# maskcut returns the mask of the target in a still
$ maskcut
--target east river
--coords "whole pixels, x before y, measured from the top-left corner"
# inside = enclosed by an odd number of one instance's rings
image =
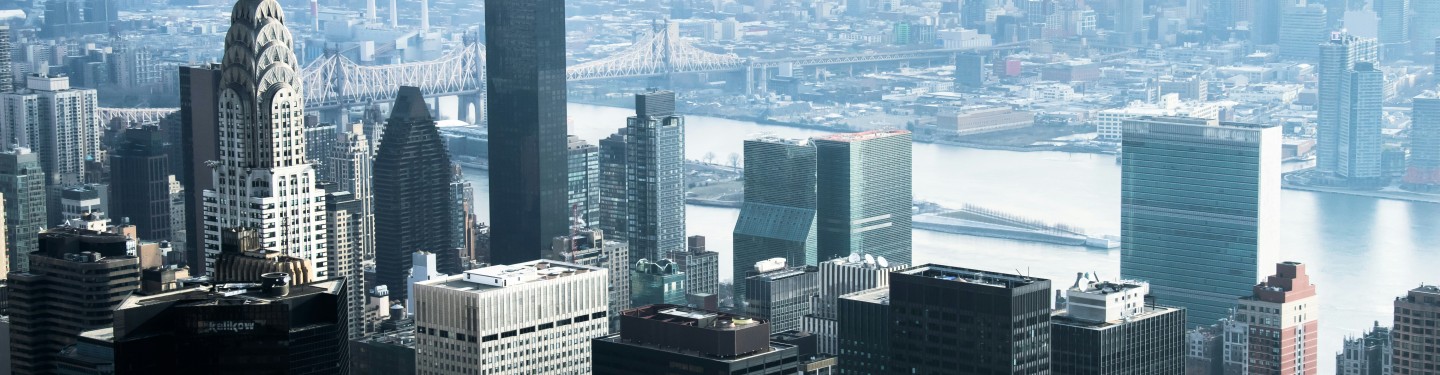
[[[1440,284],[1440,205],[1287,190],[1283,194],[1283,223],[1281,241],[1283,259],[1306,263],[1320,297],[1320,373],[1333,373],[1334,359],[1344,337],[1356,335],[1378,322],[1390,326],[1392,300],[1424,282]],[[1093,234],[1119,235],[1120,171],[1114,156],[1049,152],[1019,152],[982,150],[930,144],[914,144],[913,197],[956,208],[968,203],[1029,218],[1080,226]],[[1069,287],[1078,272],[1098,272],[1101,277],[1119,276],[1119,249],[1105,250],[949,234],[919,230],[914,232],[914,257],[917,263],[937,263],[1049,278],[1055,288]],[[824,134],[820,131],[694,116],[686,118],[686,153],[688,159],[699,160],[710,151],[722,162],[732,153],[741,153],[743,140],[762,134],[796,138]],[[738,209],[691,206],[687,208],[687,233],[706,236],[709,249],[721,253],[722,270],[730,267],[731,235]],[[593,143],[623,126],[630,109],[570,104],[571,132]],[[488,217],[488,178],[483,170],[466,170],[467,177],[475,186],[477,212],[482,219]]]

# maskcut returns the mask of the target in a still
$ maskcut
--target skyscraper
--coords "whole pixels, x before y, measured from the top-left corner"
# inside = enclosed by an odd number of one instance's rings
[[[607,270],[548,260],[538,260],[514,265],[496,265],[415,284],[417,346],[416,358],[417,372],[425,374],[489,374],[523,372],[542,372],[546,374],[572,375],[589,374],[591,370],[591,340],[605,335],[609,327],[606,317],[608,307]]]
[[[362,338],[365,322],[363,316],[365,305],[364,274],[361,263],[361,241],[364,237],[363,233],[365,220],[362,202],[350,192],[341,190],[332,182],[328,186],[336,189],[327,193],[326,206],[326,220],[328,258],[331,262],[332,272],[331,279],[343,279],[345,287],[341,298],[345,299],[345,320],[344,327],[347,339],[354,340]]]
[[[578,225],[583,222],[585,226],[593,226],[599,223],[599,209],[600,191],[599,180],[600,176],[599,147],[584,141],[578,137],[571,135],[568,139],[568,189],[567,193],[569,209],[571,213],[571,220],[579,220],[571,225]]]
[[[1318,314],[1318,303],[1315,285],[1310,283],[1303,264],[1292,262],[1283,262],[1275,265],[1276,273],[1253,287],[1253,294],[1239,299],[1233,322],[1227,322],[1226,347],[1248,348],[1248,353],[1243,354],[1235,353],[1225,357],[1224,365],[1226,373],[1316,374],[1318,370],[1318,339],[1319,335]]]
[[[744,141],[744,198],[733,234],[733,297],[737,303],[744,300],[746,293],[744,280],[751,264],[777,257],[783,258],[790,264],[802,265],[816,263],[816,150],[808,141],[764,137]]]
[[[675,93],[666,91],[660,91],[636,95],[636,115],[628,118],[626,136],[626,202],[629,225],[626,240],[630,245],[631,258],[663,259],[671,252],[685,251],[684,117],[675,114]]]
[[[1206,33],[1210,38],[1220,40],[1229,40],[1231,29],[1235,26],[1234,13],[1234,9],[1236,0],[1210,0],[1208,5],[1204,20]]]
[[[1393,374],[1393,366],[1394,348],[1393,343],[1394,335],[1391,328],[1380,326],[1377,320],[1372,329],[1354,337],[1347,336],[1344,341],[1341,353],[1336,354],[1336,369],[1338,375],[1388,375]]]
[[[1440,287],[1433,285],[1422,285],[1411,290],[1404,296],[1396,298],[1394,302],[1393,339],[1394,350],[1392,360],[1394,374],[1423,374],[1440,367],[1440,357],[1436,357],[1432,354],[1427,358],[1424,350],[1440,339],[1440,332],[1428,324],[1440,313]]]
[[[747,285],[747,294],[745,300],[745,311],[747,315],[764,319],[769,321],[773,329],[780,331],[787,331],[800,328],[802,318],[812,312],[812,302],[819,294],[818,271],[814,266],[803,266],[787,267],[783,259],[773,259],[755,264],[754,275],[743,280]]]
[[[1328,41],[1319,45],[1319,53],[1320,59],[1317,67],[1318,79],[1316,169],[1321,172],[1334,173],[1339,169],[1341,131],[1348,126],[1347,121],[1351,116],[1341,109],[1345,105],[1346,89],[1355,65],[1360,62],[1378,62],[1378,46],[1375,40],[1342,33],[1333,33]]]
[[[1045,279],[931,264],[893,272],[890,281],[890,373],[936,374],[941,373],[983,373],[1050,374],[1051,356],[1049,344],[1051,340],[1051,283]]]
[[[1077,278],[1077,284],[1066,290],[1067,310],[1056,312],[1051,319],[1052,372],[1058,374],[1184,374],[1187,348],[1185,310],[1157,305],[1146,299],[1149,289],[1145,283],[1126,281],[1113,282]]]
[[[411,254],[417,251],[453,251],[451,193],[452,167],[447,152],[419,88],[406,86],[400,88],[373,165],[373,185],[376,220],[376,280],[389,288],[393,300],[407,299],[406,278],[412,264]]]
[[[0,92],[10,92],[13,88],[13,83],[14,79],[12,71],[13,67],[12,62],[13,61],[12,54],[13,50],[12,43],[12,34],[8,25],[0,26]]]
[[[1344,180],[1347,185],[1359,187],[1374,187],[1383,186],[1388,182],[1382,169],[1381,156],[1383,148],[1383,136],[1382,131],[1384,114],[1383,110],[1385,85],[1384,74],[1375,67],[1373,62],[1357,62],[1342,85],[1340,112],[1343,120],[1337,136],[1336,175]]]
[[[1131,46],[1143,46],[1148,42],[1144,1],[1140,0],[1121,0],[1116,3],[1119,7],[1115,16],[1115,30],[1118,35],[1120,45]],[[1230,0],[1213,0],[1211,6],[1216,6]],[[1222,35],[1227,33],[1222,29],[1215,35],[1221,39],[1225,39]]]
[[[911,172],[911,132],[900,130],[880,130],[855,133],[829,135],[812,139],[817,151],[817,242],[819,259],[834,259],[854,253],[869,254],[900,264],[909,264],[911,260],[911,209],[912,205]]]
[[[1411,7],[1412,0],[1373,0],[1371,4],[1373,9],[1379,18],[1378,31],[1378,41],[1381,46],[1382,58],[1386,61],[1393,61],[1408,56],[1410,51],[1411,23],[1413,15]]]
[[[140,280],[139,258],[126,254],[126,236],[72,227],[56,227],[39,234],[39,250],[31,255],[29,270],[9,274],[10,292],[9,308],[11,328],[11,357],[14,374],[50,374],[53,370],[55,356],[64,348],[72,344],[81,332],[111,325],[115,308],[131,293],[139,288]]]
[[[1189,327],[1210,325],[1227,316],[1236,298],[1247,295],[1266,267],[1276,263],[1280,191],[1280,128],[1273,125],[1224,123],[1214,120],[1171,117],[1141,117],[1123,122],[1121,237],[1121,278],[1148,281],[1153,294],[1161,305],[1185,307]]]
[[[626,194],[628,183],[626,176],[626,128],[620,128],[617,132],[599,141],[599,214],[598,227],[611,239],[625,241],[629,229]]]
[[[164,138],[157,126],[126,129],[121,145],[109,155],[112,174],[110,194],[121,199],[115,199],[110,206],[112,216],[118,218],[128,218],[136,227],[138,238],[148,241],[167,241],[171,239],[171,217],[169,175],[169,162]]]
[[[250,228],[259,232],[262,248],[283,251],[286,255],[309,260],[320,278],[330,277],[324,225],[325,217],[324,191],[318,188],[314,169],[306,162],[300,68],[289,45],[293,39],[284,24],[283,12],[276,0],[242,0],[232,8],[232,23],[226,38],[225,53],[218,97],[218,161],[213,162],[214,188],[205,191],[205,241],[208,272],[222,247],[221,231],[236,227]]]
[[[1410,138],[1410,158],[1407,163],[1407,170],[1402,185],[1407,189],[1419,191],[1433,191],[1440,190],[1440,92],[1426,91],[1413,99],[1411,131]]]
[[[1251,10],[1250,24],[1251,41],[1256,44],[1267,45],[1273,45],[1279,43],[1280,23],[1282,11],[1286,6],[1280,1],[1258,1],[1249,3]]]
[[[218,95],[221,69],[219,63],[206,66],[179,67],[180,99],[181,156],[176,162],[183,164],[179,173],[184,193],[186,248],[183,252],[193,275],[207,275],[205,217],[204,208],[204,191],[214,189],[212,173],[206,161],[218,160]]]
[[[10,116],[6,116],[0,129],[0,137],[13,144],[29,148],[37,154],[49,180],[47,186],[80,184],[84,182],[86,159],[101,157],[99,124],[95,112],[97,105],[97,92],[92,89],[72,88],[68,77],[33,74],[27,77],[25,89],[0,94]]]
[[[569,212],[566,206],[566,105],[565,9],[563,0],[512,1],[508,0],[486,0],[485,15],[487,62],[487,111],[490,141],[489,158],[491,217],[490,264],[512,264],[538,259],[553,237],[566,234]]]
[[[820,262],[818,269],[818,298],[813,302],[812,313],[803,318],[801,326],[804,331],[813,333],[816,337],[819,353],[838,353],[836,344],[837,336],[837,306],[840,296],[881,287],[889,286],[889,273],[910,267],[904,264],[890,264],[885,260],[853,254],[849,257]]]
[[[1304,6],[1288,5],[1281,8],[1278,34],[1279,56],[1284,59],[1299,61],[1315,61],[1320,55],[1314,46],[1326,42],[1328,29],[1327,8],[1320,4],[1312,3]],[[1340,9],[1334,13],[1344,13]]]
[[[958,89],[975,90],[983,87],[988,70],[985,67],[986,59],[987,55],[974,52],[964,52],[956,55],[956,61],[955,84]]]
[[[450,223],[451,249],[460,252],[458,257],[463,263],[473,260],[476,254],[473,247],[474,209],[474,189],[470,181],[465,178],[462,167],[453,164],[450,185]],[[459,267],[441,271],[450,274],[458,274],[466,267],[461,265]]]
[[[836,345],[842,374],[882,374],[889,373],[891,326],[890,290],[887,286],[843,295],[837,301]]]
[[[353,239],[360,250],[361,259],[373,259],[375,255],[375,236],[374,199],[372,179],[373,167],[371,144],[364,134],[362,125],[356,124],[351,127],[350,131],[340,135],[329,161],[333,177],[339,190],[350,192],[361,204],[361,212],[353,214],[359,215],[361,222],[357,232],[358,237]]]
[[[47,212],[45,185],[47,180],[38,160],[38,156],[25,148],[17,148],[12,150],[0,153],[0,196],[3,200],[5,214],[6,254],[11,271],[24,272],[29,270],[29,257],[37,248],[36,236],[46,228]]]

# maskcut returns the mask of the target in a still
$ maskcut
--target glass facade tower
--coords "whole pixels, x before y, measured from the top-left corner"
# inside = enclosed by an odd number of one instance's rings
[[[817,249],[819,259],[835,259],[858,253],[884,257],[894,264],[911,264],[911,214],[912,210],[911,149],[911,133],[903,130],[887,130],[832,135],[813,139],[817,154]]]
[[[816,149],[805,140],[792,140],[769,137],[763,137],[744,142],[744,198],[733,234],[733,259],[732,276],[735,301],[744,301],[746,297],[746,271],[757,262],[777,257],[786,259],[787,264],[802,265],[816,263],[815,207],[816,203]]]
[[[636,95],[636,115],[628,118],[626,141],[626,207],[629,233],[625,236],[630,245],[631,259],[665,259],[669,253],[685,251],[684,118],[674,113],[674,92],[663,91]]]

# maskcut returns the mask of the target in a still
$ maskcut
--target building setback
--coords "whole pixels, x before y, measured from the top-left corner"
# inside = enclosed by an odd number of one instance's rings
[[[1215,120],[1172,117],[1141,117],[1123,122],[1121,249],[1121,278],[1147,281],[1159,304],[1185,308],[1190,328],[1212,324],[1229,315],[1236,298],[1248,295],[1266,268],[1278,261],[1277,239],[1279,222],[1281,129],[1277,126],[1219,122]]]
[[[818,269],[813,266],[786,267],[782,258],[756,264],[755,274],[743,280],[747,285],[747,296],[745,300],[745,311],[747,315],[771,321],[772,329],[783,332],[800,328],[802,318],[812,312],[812,302],[819,294]]]
[[[412,265],[411,254],[418,251],[440,252],[454,250],[452,242],[451,187],[452,167],[442,139],[429,112],[419,88],[406,86],[400,88],[373,165],[373,185],[376,218],[376,281],[390,289],[392,299],[403,300],[407,298],[406,279]]]
[[[737,303],[745,300],[747,292],[744,280],[751,264],[777,257],[784,258],[788,264],[802,265],[816,263],[816,150],[808,141],[763,137],[744,141],[744,198],[732,237],[733,259],[732,263],[733,297]]]
[[[798,363],[798,347],[770,341],[771,329],[768,321],[714,311],[695,309],[674,305],[648,305],[631,310],[622,315],[622,332],[593,340],[593,367],[595,375],[619,375],[661,373],[669,371],[682,371],[699,374],[796,374]]]
[[[1253,287],[1253,294],[1239,299],[1234,318],[1225,324],[1226,348],[1247,348],[1244,353],[1233,353],[1225,357],[1224,368],[1226,373],[1255,374],[1271,373],[1312,375],[1318,373],[1319,330],[1318,319],[1318,302],[1315,285],[1311,284],[1304,265],[1296,262],[1276,263],[1276,273]]]
[[[839,354],[836,344],[837,336],[837,304],[840,296],[881,287],[889,286],[889,273],[910,267],[903,264],[889,264],[887,260],[853,254],[848,257],[821,262],[818,267],[818,298],[814,303],[811,314],[805,316],[802,321],[802,330],[815,334],[819,351],[821,353]]]
[[[133,295],[116,309],[114,320],[115,375],[176,374],[199,370],[212,374],[247,374],[270,373],[299,374],[346,374],[350,368],[346,291],[348,287],[342,278],[290,287],[287,273],[271,273],[261,284],[226,285],[187,288],[149,296]]]
[[[629,223],[626,241],[630,244],[631,258],[664,259],[669,253],[685,251],[684,117],[675,114],[675,93],[666,91],[641,94],[636,95],[636,115],[629,117],[626,130],[626,209]]]
[[[548,260],[538,260],[519,264],[490,266],[415,284],[416,356],[417,372],[421,374],[503,374],[523,372],[566,375],[591,374],[591,340],[605,335],[609,327],[607,316],[608,303],[607,270]]]
[[[148,241],[171,241],[171,216],[169,174],[169,162],[164,138],[158,127],[148,126],[126,130],[121,144],[110,156],[111,173],[110,193],[117,198],[110,207],[112,216],[118,218],[128,218],[130,223],[135,225],[138,238]]]
[[[929,264],[893,272],[890,281],[890,373],[937,374],[966,373],[1001,373],[1047,375],[1051,373],[1051,297],[1050,280],[940,265]]]
[[[35,236],[46,228],[47,210],[45,186],[46,180],[45,174],[40,166],[37,155],[24,148],[18,148],[0,153],[0,196],[3,200],[5,215],[6,256],[10,271],[21,272],[29,271],[29,255],[37,250],[38,243],[34,240]]]
[[[832,259],[858,253],[884,257],[898,264],[910,264],[912,251],[911,228],[912,186],[911,173],[911,132],[900,130],[880,130],[856,133],[836,134],[812,139],[817,155],[817,244],[819,259]]]
[[[1392,360],[1395,374],[1426,374],[1440,367],[1440,358],[1423,350],[1440,340],[1440,332],[1430,325],[1440,314],[1440,287],[1433,285],[1423,285],[1409,291],[1406,296],[1398,297],[1394,301],[1393,342],[1394,350]]]
[[[1186,323],[1183,309],[1156,305],[1146,299],[1149,289],[1145,283],[1126,281],[1115,282],[1077,279],[1077,284],[1068,289],[1066,295],[1067,310],[1056,312],[1051,319],[1052,370],[1058,374],[1092,375],[1109,374],[1180,374],[1184,372],[1187,348]]]
[[[565,9],[563,0],[511,1],[506,0],[486,0],[485,29],[487,60],[486,78],[489,137],[491,260],[491,264],[512,264],[538,259],[554,237],[564,235],[568,227],[566,162],[567,124],[565,33]]]

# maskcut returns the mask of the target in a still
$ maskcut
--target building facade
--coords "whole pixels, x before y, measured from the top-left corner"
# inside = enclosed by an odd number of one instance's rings
[[[578,137],[569,135],[567,145],[567,171],[568,185],[567,194],[571,225],[588,226],[598,224],[600,191],[599,181],[600,175],[599,147],[589,143]]]
[[[839,373],[844,374],[881,374],[890,373],[891,327],[890,290],[887,286],[843,295],[838,298],[836,306],[836,345],[840,364]]]
[[[357,236],[354,240],[359,249],[362,261],[375,258],[375,240],[376,230],[374,212],[373,175],[373,155],[370,141],[365,136],[362,125],[352,125],[349,132],[339,134],[329,160],[332,177],[338,190],[350,192],[361,203],[360,212],[354,213],[360,220],[360,227],[355,231]]]
[[[707,374],[796,374],[800,363],[796,346],[771,341],[771,328],[766,320],[700,309],[693,309],[675,305],[647,305],[624,313],[621,332],[593,340],[594,356],[594,375],[616,375],[666,373],[679,371]]]
[[[900,264],[910,264],[912,251],[911,230],[912,185],[911,172],[911,132],[900,130],[880,130],[856,133],[836,134],[812,139],[817,153],[817,237],[818,258],[834,259],[854,253],[869,254]]]
[[[1186,323],[1183,309],[1156,305],[1146,300],[1150,288],[1145,283],[1126,281],[1112,282],[1089,279],[1077,279],[1077,284],[1066,290],[1066,310],[1056,312],[1051,319],[1052,371],[1058,374],[1181,374],[1185,372],[1187,349]]]
[[[1343,81],[1340,106],[1341,115],[1344,119],[1338,133],[1338,144],[1337,163],[1335,172],[1347,185],[1359,187],[1369,187],[1382,186],[1388,182],[1383,173],[1381,156],[1384,144],[1382,131],[1384,114],[1383,109],[1385,85],[1384,74],[1376,68],[1373,62],[1357,62],[1348,74],[1347,81]]]
[[[1426,91],[1413,99],[1413,104],[1410,140],[1410,156],[1406,164],[1407,170],[1401,185],[1407,189],[1418,191],[1440,191],[1440,91]]]
[[[210,167],[204,162],[218,159],[218,97],[221,67],[218,63],[206,66],[179,67],[180,95],[180,156],[177,161],[180,165],[178,176],[184,191],[185,229],[185,257],[193,275],[207,275],[208,267],[204,225],[205,219],[204,191],[215,189]]]
[[[29,255],[37,250],[38,243],[33,239],[47,227],[48,220],[45,185],[47,180],[39,162],[37,155],[24,148],[18,148],[0,153],[0,196],[3,200],[5,214],[6,256],[10,271],[22,272],[29,271]]]
[[[373,165],[373,182],[376,228],[376,280],[389,288],[393,299],[402,300],[407,298],[406,278],[411,266],[411,254],[417,251],[441,252],[454,250],[451,232],[453,228],[451,185],[452,166],[444,145],[418,87],[401,87],[384,130],[385,137],[381,143]]]
[[[626,238],[632,252],[632,258],[664,259],[669,253],[685,251],[685,201],[686,187],[684,181],[684,118],[675,113],[675,93],[666,91],[660,91],[636,95],[636,115],[628,119],[626,137],[626,208],[629,223]]]
[[[1051,294],[1050,281],[1045,279],[930,264],[893,272],[890,281],[890,373],[1001,373],[1046,375],[1051,373]]]
[[[1338,170],[1340,162],[1340,142],[1341,132],[1348,127],[1348,122],[1351,116],[1341,108],[1346,107],[1346,88],[1356,64],[1362,62],[1375,62],[1379,60],[1378,44],[1374,39],[1339,33],[1320,43],[1318,50],[1319,63],[1317,65],[1317,124],[1316,167],[1317,171],[1334,173]]]
[[[756,265],[755,274],[743,280],[747,285],[747,293],[744,306],[746,314],[752,316],[770,321],[772,329],[782,332],[800,328],[802,318],[812,312],[813,301],[819,294],[818,269],[813,266],[786,267],[782,259],[775,259],[779,267],[762,266],[765,262]]]
[[[578,375],[591,373],[591,340],[605,335],[609,325],[607,318],[608,300],[607,271],[603,269],[545,260],[538,260],[518,264],[490,266],[415,284],[416,364],[418,374],[509,374],[519,372]]]
[[[3,126],[0,126],[0,137],[21,147],[29,148],[39,156],[41,164],[49,179],[47,186],[78,184],[84,182],[86,159],[98,160],[104,156],[99,143],[101,135],[99,120],[96,116],[97,94],[93,89],[71,88],[68,76],[31,75],[26,77],[25,89],[0,94],[4,107]]]
[[[814,301],[811,314],[804,316],[802,322],[802,330],[814,334],[817,340],[818,352],[823,353],[838,354],[837,337],[838,303],[840,296],[877,288],[889,286],[889,273],[910,267],[904,264],[890,264],[887,260],[853,254],[848,257],[821,262],[818,267],[818,292],[819,298]]]
[[[624,241],[629,230],[628,213],[626,205],[626,192],[628,184],[626,177],[626,167],[627,163],[626,152],[626,128],[620,128],[617,132],[599,141],[599,205],[599,217],[597,227],[613,240]]]
[[[1210,325],[1229,315],[1235,299],[1249,294],[1265,266],[1278,262],[1277,245],[1280,185],[1280,128],[1272,125],[1255,125],[1189,118],[1143,117],[1125,121],[1122,162],[1121,278],[1147,281],[1159,304],[1186,308],[1190,327]]]
[[[1440,316],[1440,287],[1433,285],[1423,285],[1409,291],[1405,296],[1396,298],[1394,303],[1393,338],[1394,349],[1391,363],[1394,367],[1393,374],[1426,374],[1440,367],[1440,359],[1431,354],[1427,354],[1424,349],[1433,345],[1432,343],[1440,339],[1440,333],[1426,323],[1434,320],[1436,316]]]
[[[674,261],[680,270],[686,273],[686,293],[691,295],[706,294],[714,295],[719,293],[719,253],[706,250],[704,236],[695,235],[687,237],[687,251],[670,253],[670,260]]]
[[[796,265],[813,264],[816,260],[816,150],[807,140],[794,140],[769,137],[762,137],[744,142],[744,198],[732,237],[733,264],[738,266],[732,267],[733,295],[736,302],[744,301],[746,294],[745,277],[750,265],[768,259],[779,257],[786,259],[787,263]]]
[[[110,186],[112,195],[124,199],[116,199],[110,208],[112,216],[118,218],[128,218],[136,227],[138,238],[148,241],[171,241],[170,170],[165,141],[158,127],[148,126],[126,130],[122,144],[109,155],[112,175]]]
[[[642,258],[634,262],[630,278],[631,306],[642,306],[656,304],[666,304],[683,305],[686,301],[685,295],[687,276],[674,262],[667,260],[650,261]]]
[[[1327,9],[1323,4],[1311,3],[1306,5],[1288,5],[1281,8],[1280,13],[1280,27],[1278,31],[1279,53],[1281,58],[1297,61],[1315,61],[1320,54],[1316,50],[1315,46],[1326,41],[1326,31],[1329,30]],[[1336,13],[1344,13],[1337,9]]]
[[[345,288],[343,296],[346,304],[346,329],[348,340],[358,340],[364,336],[364,311],[366,303],[362,262],[361,244],[365,221],[363,202],[348,191],[339,190],[337,184],[331,183],[327,191],[326,210],[327,247],[333,270],[331,279],[343,279],[346,286],[355,286]]]
[[[1336,375],[1389,375],[1395,373],[1392,360],[1394,351],[1392,331],[1389,327],[1381,327],[1377,321],[1372,329],[1364,332],[1359,337],[1345,337],[1341,353],[1336,354]]]
[[[1245,348],[1244,353],[1226,353],[1224,367],[1226,374],[1317,374],[1319,345],[1318,302],[1315,285],[1311,284],[1304,265],[1296,262],[1283,262],[1276,265],[1276,273],[1253,287],[1253,294],[1239,299],[1234,318],[1224,324],[1226,332],[1226,348]]]

